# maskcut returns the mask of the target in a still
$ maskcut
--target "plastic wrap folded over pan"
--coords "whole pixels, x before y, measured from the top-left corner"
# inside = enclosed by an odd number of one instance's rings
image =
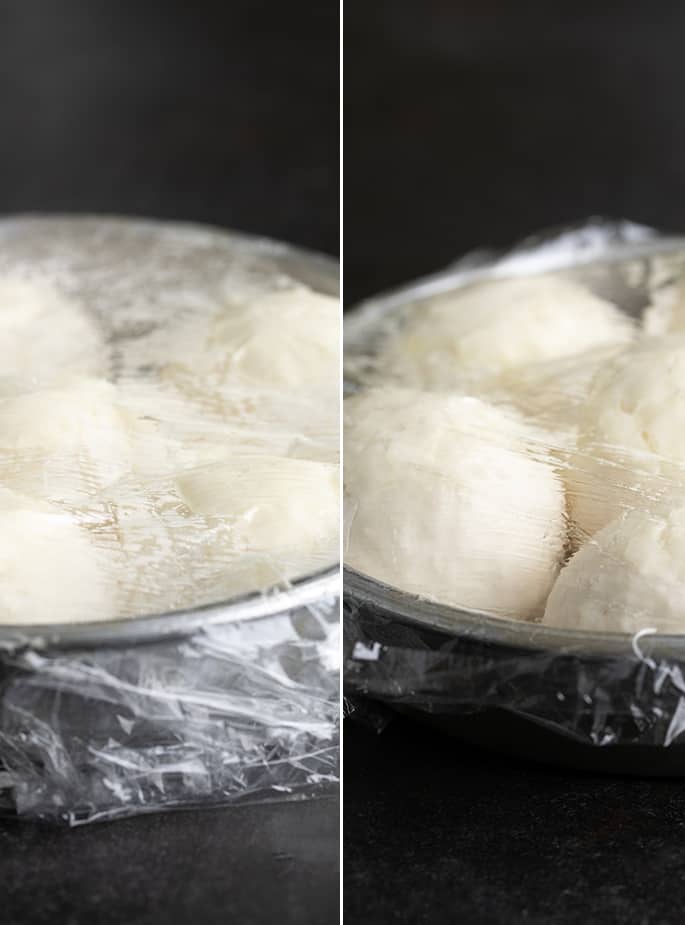
[[[337,780],[338,496],[338,271],[335,262],[278,243],[210,229],[124,219],[23,217],[0,222],[0,654],[0,783],[7,812],[74,823],[185,805],[325,792]]]
[[[544,760],[630,773],[679,774],[685,772],[685,358],[685,239],[665,237],[635,224],[593,221],[582,227],[532,239],[505,255],[475,254],[435,276],[361,305],[346,318],[345,507],[345,682],[351,711],[369,717],[369,702],[393,707],[485,745]]]

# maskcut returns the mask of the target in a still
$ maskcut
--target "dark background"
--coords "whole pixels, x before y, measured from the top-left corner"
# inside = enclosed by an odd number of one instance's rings
[[[685,231],[685,124],[682,101],[685,84],[685,4],[670,2],[505,2],[501,0],[346,0],[344,293],[348,302],[442,266],[465,251],[487,245],[506,245],[534,231],[596,214],[628,218],[668,229]],[[368,923],[459,923],[491,925],[570,923],[668,925],[681,922],[685,888],[685,783],[598,777],[548,769],[485,753],[399,720],[380,736],[349,722],[345,727],[344,884],[347,920]]]
[[[121,213],[202,221],[270,235],[338,255],[339,209],[339,14],[336,0],[312,3],[305,0],[194,0],[0,0],[0,213],[29,210]]]
[[[348,302],[442,266],[464,251],[487,245],[507,245],[529,232],[596,214],[626,218],[671,229],[685,230],[685,122],[681,97],[685,86],[685,6],[681,2],[528,0],[345,0],[345,295]]]
[[[28,210],[123,213],[208,222],[285,239],[338,255],[339,7],[331,0],[225,0],[218,2],[167,0],[0,0],[0,214]],[[334,799],[142,818],[62,832],[24,824],[0,823],[0,922],[12,925],[119,923],[145,925],[289,923],[324,925],[338,921],[338,804]]]

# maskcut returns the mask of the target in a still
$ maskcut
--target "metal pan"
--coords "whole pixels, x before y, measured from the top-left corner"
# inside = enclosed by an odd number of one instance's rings
[[[350,568],[344,570],[345,688],[352,705],[360,698],[380,705],[379,718],[388,707],[407,714],[442,731],[495,750],[538,761],[593,771],[658,776],[685,775],[685,637],[648,633],[633,637],[623,634],[556,629],[443,606],[391,588]],[[654,258],[665,261],[680,273],[685,267],[685,237],[661,237],[649,229],[624,223],[594,222],[579,229],[540,236],[502,258],[479,254],[431,277],[363,303],[345,318],[346,388],[358,389],[358,358],[373,352],[378,341],[408,306],[427,297],[483,279],[557,271],[586,282],[597,292],[612,296],[628,314],[637,315],[646,303],[646,284]]]

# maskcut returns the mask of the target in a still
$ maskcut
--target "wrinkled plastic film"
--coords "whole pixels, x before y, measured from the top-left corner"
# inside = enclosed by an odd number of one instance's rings
[[[309,798],[334,792],[339,778],[338,752],[339,708],[339,603],[335,594],[312,605],[245,622],[210,627],[180,641],[49,654],[28,649],[2,659],[0,694],[0,794],[0,806],[20,817],[74,825],[189,806],[223,805],[248,800]]]
[[[533,240],[503,256],[479,255],[415,285],[364,305],[352,314],[346,331],[345,474],[345,560],[348,567],[346,677],[353,704],[355,694],[427,712],[505,709],[590,744],[673,744],[682,730],[682,676],[678,655],[644,656],[644,638],[685,633],[685,443],[685,243],[627,223],[593,222],[583,228]],[[390,639],[393,607],[399,632],[408,633],[408,645]]]
[[[641,651],[640,637],[618,654],[592,652],[579,641],[577,647],[557,648],[493,645],[492,641],[438,631],[403,621],[348,596],[345,606],[345,639],[344,674],[349,716],[379,732],[392,720],[392,709],[447,720],[496,710],[515,715],[584,746],[635,746],[664,747],[682,743],[685,732],[685,652],[671,657],[653,657]],[[539,753],[538,758],[553,759],[553,754]]]

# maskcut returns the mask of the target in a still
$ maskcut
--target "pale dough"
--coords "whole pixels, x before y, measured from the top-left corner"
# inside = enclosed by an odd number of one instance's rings
[[[634,337],[634,327],[628,318],[613,305],[576,283],[557,277],[540,277],[486,281],[417,304],[399,330],[389,337],[378,359],[378,370],[386,379],[400,384],[429,389],[460,389],[501,385],[505,376],[511,382],[516,370],[576,355],[599,348],[617,347],[627,343]]]
[[[662,513],[635,510],[610,522],[579,550],[560,573],[548,600],[543,623],[551,626],[584,630],[633,633],[647,629],[668,633],[684,633],[685,628],[685,509],[681,506]]]
[[[677,279],[661,286],[651,294],[650,304],[645,310],[643,316],[643,324],[646,334],[654,336],[660,336],[672,333],[685,333],[685,280]]]
[[[80,306],[61,293],[54,284],[41,276],[15,272],[0,276],[0,355],[2,359],[0,383],[15,380],[27,384],[35,383],[48,384],[67,374],[97,375],[106,374],[108,364],[102,336],[95,322]]]
[[[528,620],[539,619],[562,559],[566,535],[563,489],[539,436],[518,416],[471,397],[390,388],[366,391],[345,401],[346,564],[389,585],[453,606]]]
[[[136,361],[157,364],[162,374],[191,392],[201,393],[203,378],[209,388],[230,386],[239,389],[248,386],[258,391],[286,388],[308,388],[323,384],[331,388],[339,381],[339,319],[338,300],[301,287],[287,287],[235,304],[225,295],[226,304],[218,300],[215,311],[200,317],[190,314],[173,324],[157,330],[130,348],[127,368],[134,367]]]
[[[91,316],[43,280],[14,275],[0,280],[0,351],[4,365],[0,380],[0,489],[12,501],[0,509],[0,621],[30,624],[89,621],[165,612],[265,590],[330,567],[338,560],[339,396],[339,314],[337,301],[280,277],[232,288],[228,277],[219,289],[159,294],[161,322],[136,328],[135,304],[119,338],[105,345]]]
[[[179,493],[193,513],[208,518],[215,529],[216,539],[210,552],[211,557],[236,559],[246,556],[263,562],[267,571],[273,574],[275,565],[282,576],[293,578],[320,569],[336,557],[338,544],[339,496],[338,466],[301,459],[249,455],[236,457],[227,462],[193,470],[178,476]]]
[[[581,536],[592,535],[624,511],[652,506],[675,485],[685,480],[685,338],[674,337],[662,339],[647,338],[598,373],[581,415],[576,452],[571,456],[565,475],[572,515]]]
[[[227,444],[260,446],[262,452],[335,463],[339,462],[339,389],[340,373],[338,300],[300,287],[286,287],[240,302],[232,301],[227,289],[213,311],[200,316],[190,314],[131,345],[124,368],[136,388],[135,370],[142,365],[153,366],[159,376],[155,388],[149,391],[149,413],[162,419],[165,433],[178,438],[191,455],[197,451],[197,464],[203,463],[203,446],[210,449],[205,461],[223,458],[217,434],[223,434]]]
[[[0,493],[0,620],[10,624],[55,623],[105,620],[115,617],[116,599],[115,589],[108,581],[105,561],[90,542],[86,533],[68,514],[1,488]]]
[[[120,401],[116,387],[105,380],[74,376],[61,386],[37,390],[0,400],[0,479],[2,483],[28,494],[51,501],[73,503],[93,495],[133,471],[137,467],[154,469],[154,458],[165,455],[153,424],[130,413]]]

